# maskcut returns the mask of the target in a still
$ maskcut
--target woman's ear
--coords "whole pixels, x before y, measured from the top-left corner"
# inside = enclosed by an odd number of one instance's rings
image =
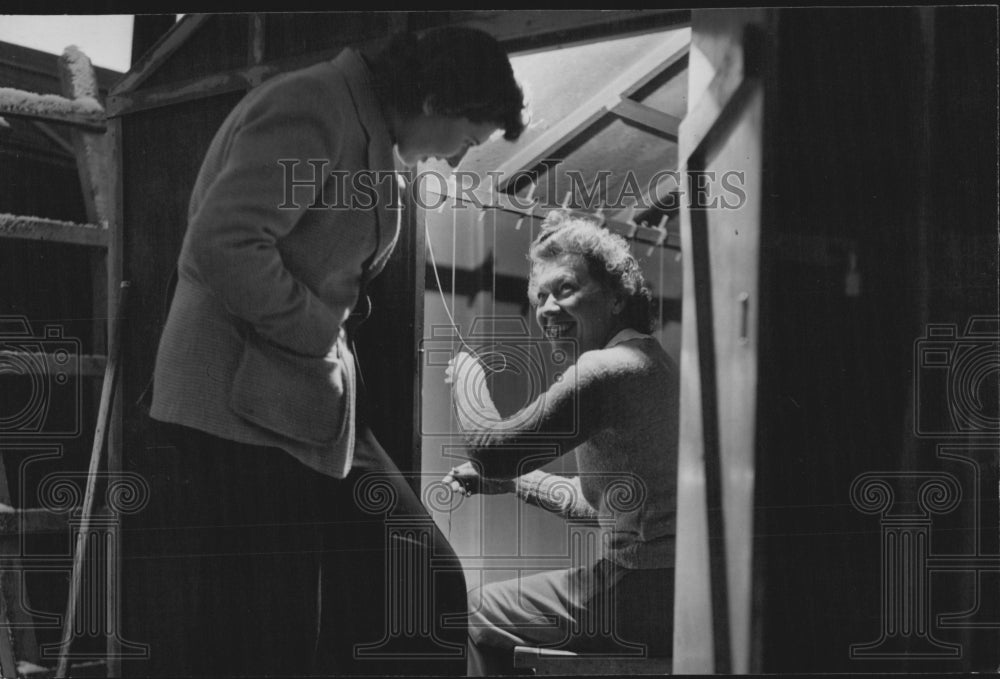
[[[624,311],[627,304],[627,295],[623,292],[617,292],[614,296],[611,312],[616,315],[620,314]]]

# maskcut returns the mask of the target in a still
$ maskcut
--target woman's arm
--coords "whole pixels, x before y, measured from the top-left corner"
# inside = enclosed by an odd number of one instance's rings
[[[557,514],[567,519],[597,522],[598,512],[583,496],[579,476],[566,477],[535,470],[516,478],[515,483],[515,494],[525,502]]]
[[[579,477],[566,477],[535,470],[514,479],[505,480],[483,477],[472,462],[467,462],[459,466],[452,468],[441,481],[455,492],[460,492],[466,495],[479,494],[493,495],[497,494],[514,493],[523,501],[559,515],[567,519],[597,523],[598,512],[583,496]]]
[[[450,375],[453,386],[453,395],[459,424],[470,447],[470,456],[481,464],[485,476],[504,479],[520,476],[571,450],[590,438],[603,427],[600,406],[602,375],[601,356],[604,352],[596,351],[586,353],[537,399],[509,418],[503,418],[497,410],[489,393],[485,371],[479,361],[463,350],[454,360]]]

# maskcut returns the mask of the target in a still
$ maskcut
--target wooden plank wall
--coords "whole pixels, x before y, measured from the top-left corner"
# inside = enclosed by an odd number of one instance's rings
[[[969,554],[977,521],[970,498],[973,484],[965,470],[936,456],[937,441],[914,436],[915,346],[929,322],[964,323],[971,314],[996,313],[996,248],[995,11],[872,9],[852,11],[818,10],[782,13],[778,30],[777,89],[780,99],[774,132],[781,140],[767,148],[765,162],[773,173],[774,238],[762,245],[771,265],[763,267],[766,308],[762,309],[757,498],[757,672],[900,672],[993,671],[997,662],[996,628],[940,629],[931,617],[933,636],[950,643],[965,642],[960,658],[920,658],[917,638],[901,639],[898,658],[851,658],[851,645],[876,641],[883,632],[880,516],[861,513],[851,502],[851,482],[868,471],[947,472],[964,479],[966,500],[951,515],[932,517],[933,553]],[[980,621],[996,618],[996,590],[978,591],[970,575],[933,575],[934,614],[967,610],[981,602]],[[996,500],[996,453],[980,479],[984,497]],[[851,242],[859,263],[860,293],[852,296],[848,277]],[[980,527],[996,554],[996,502]],[[801,246],[809,236],[827,244],[823,258]],[[912,511],[914,499],[898,489],[899,512]],[[947,399],[941,394],[933,407],[944,410]]]

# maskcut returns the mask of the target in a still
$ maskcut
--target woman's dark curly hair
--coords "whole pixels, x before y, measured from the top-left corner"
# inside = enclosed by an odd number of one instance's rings
[[[548,213],[538,236],[530,246],[528,256],[532,266],[532,275],[536,264],[555,260],[564,255],[580,255],[586,262],[589,274],[605,288],[624,295],[626,299],[623,319],[628,327],[643,333],[652,333],[653,323],[652,297],[636,258],[631,252],[627,241],[621,236],[609,231],[590,219],[573,216],[564,211],[555,210]],[[534,274],[529,282],[529,299],[535,304]]]
[[[470,28],[449,26],[429,30],[421,34],[405,33],[393,37],[385,48],[371,60],[381,97],[401,114],[411,116],[419,114],[428,100],[436,113],[448,117],[466,118],[475,123],[491,122],[504,130],[504,139],[515,141],[525,129],[523,91],[515,79],[508,57],[496,39],[486,32]]]

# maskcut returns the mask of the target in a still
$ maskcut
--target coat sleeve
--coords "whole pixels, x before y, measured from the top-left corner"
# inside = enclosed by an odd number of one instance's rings
[[[295,228],[310,203],[304,200],[296,204],[285,196],[286,180],[280,160],[296,162],[298,172],[312,171],[309,160],[324,161],[327,172],[337,166],[343,147],[343,117],[336,106],[322,106],[318,88],[291,80],[272,88],[248,106],[238,128],[229,141],[222,168],[208,186],[190,220],[185,248],[200,280],[216,294],[232,314],[250,323],[262,337],[295,353],[316,357],[325,356],[334,344],[348,310],[331,308],[286,268],[277,244]],[[293,197],[301,199],[304,192],[300,191]]]

